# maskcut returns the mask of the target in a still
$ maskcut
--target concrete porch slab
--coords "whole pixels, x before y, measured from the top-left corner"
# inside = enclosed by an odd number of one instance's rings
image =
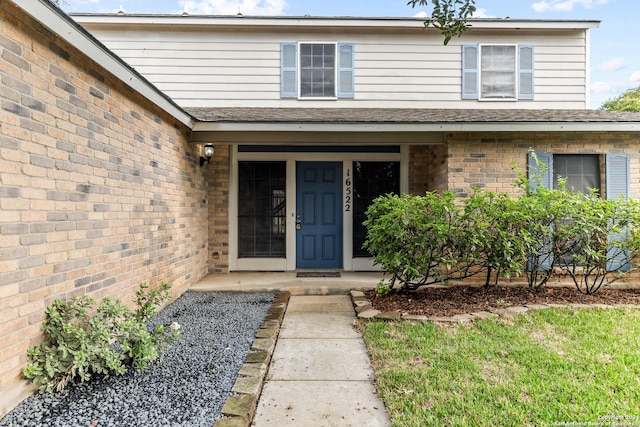
[[[225,291],[248,292],[260,292],[287,291],[294,295],[328,295],[347,294],[350,290],[357,289],[363,290],[374,289],[377,284],[383,277],[383,272],[349,272],[341,271],[341,277],[335,278],[302,278],[296,277],[296,272],[237,272],[212,274],[208,275],[189,288],[195,291]]]

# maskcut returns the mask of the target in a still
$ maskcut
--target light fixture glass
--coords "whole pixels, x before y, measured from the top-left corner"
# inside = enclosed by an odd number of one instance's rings
[[[205,162],[209,163],[214,154],[214,146],[211,144],[206,144],[204,147],[203,154],[204,152],[204,157],[201,156],[199,160],[200,160],[200,166],[203,166]]]
[[[214,146],[211,144],[207,144],[204,148],[204,155],[207,160],[209,160],[213,157],[214,153]]]

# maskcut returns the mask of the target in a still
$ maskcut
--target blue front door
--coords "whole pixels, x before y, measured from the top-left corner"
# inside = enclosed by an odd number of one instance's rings
[[[296,170],[296,198],[297,220],[300,224],[296,226],[296,268],[342,268],[342,233],[343,229],[341,205],[342,183],[342,162],[298,162]]]

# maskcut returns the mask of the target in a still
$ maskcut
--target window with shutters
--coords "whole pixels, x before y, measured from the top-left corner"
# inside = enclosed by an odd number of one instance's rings
[[[281,44],[281,98],[319,99],[354,98],[354,83],[353,79],[354,61],[353,56],[354,48],[352,43],[319,42],[315,43],[307,42],[293,42]]]
[[[566,180],[566,188],[571,191],[576,191],[587,195],[591,189],[595,189],[604,197],[615,200],[620,197],[626,198],[630,195],[629,154],[612,153],[604,155],[594,154],[555,154],[543,152],[536,154],[537,160],[546,169],[540,184],[547,188],[559,188],[559,178]],[[539,167],[530,155],[528,162],[529,175],[530,179],[533,173],[539,173]]]
[[[497,45],[479,44],[479,45],[462,45],[462,99],[491,100],[532,100],[534,93],[534,67],[533,46],[516,45],[512,44]]]
[[[614,200],[621,198],[628,199],[630,191],[630,155],[621,153],[610,153],[603,156],[605,160],[605,171],[602,175],[601,160],[601,155],[570,155],[541,152],[536,154],[535,158],[530,154],[528,160],[528,175],[530,179],[539,178],[540,182],[530,181],[534,187],[539,184],[546,188],[557,188],[558,176],[564,177],[567,181],[567,189],[587,193],[591,187],[601,190],[601,177],[605,180],[605,198]],[[621,254],[611,261],[611,269],[619,269],[623,271],[629,268],[625,254]],[[551,258],[540,264],[546,270],[551,264]]]

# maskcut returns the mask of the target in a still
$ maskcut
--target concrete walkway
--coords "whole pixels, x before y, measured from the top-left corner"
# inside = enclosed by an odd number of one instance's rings
[[[343,295],[324,296],[291,296],[263,389],[252,423],[253,427],[270,427],[303,426],[307,427],[362,426],[373,427],[390,425],[384,406],[376,394],[373,382],[373,374],[363,340],[354,327],[355,316],[350,297]]]

